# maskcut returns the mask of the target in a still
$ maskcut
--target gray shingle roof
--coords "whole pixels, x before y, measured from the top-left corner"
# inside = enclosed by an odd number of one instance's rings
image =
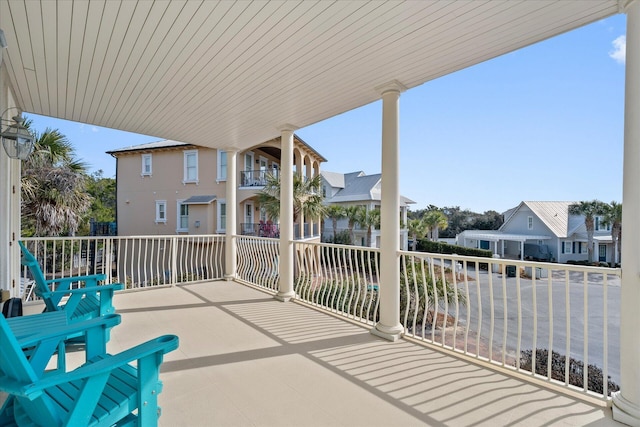
[[[568,224],[569,218],[568,211],[568,207],[577,202],[563,201],[523,201],[517,208],[507,211],[511,215],[505,221],[501,229],[507,224],[518,210],[525,204],[558,238],[566,238],[568,235]]]
[[[198,196],[192,196],[182,202],[182,204],[192,205],[201,204],[209,204],[216,200],[216,195],[200,195]]]
[[[350,202],[357,201],[377,201],[381,200],[380,188],[381,174],[366,175],[363,171],[359,171],[343,174],[332,172],[322,171],[321,173],[325,180],[334,188],[342,188],[332,197],[327,200],[328,203]],[[400,196],[401,203],[408,204],[416,203],[414,201],[403,196]]]

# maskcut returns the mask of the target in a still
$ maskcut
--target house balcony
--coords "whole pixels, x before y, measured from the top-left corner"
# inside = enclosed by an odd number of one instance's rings
[[[379,249],[295,241],[295,301],[283,304],[272,297],[278,290],[279,241],[269,238],[234,236],[238,261],[235,281],[223,281],[224,236],[156,236],[59,239],[25,239],[51,276],[67,276],[89,271],[105,272],[128,287],[113,299],[123,323],[112,331],[108,351],[117,352],[152,337],[168,333],[180,336],[180,349],[165,356],[160,377],[163,381],[161,425],[386,425],[619,425],[612,420],[609,394],[619,377],[619,269],[611,269],[400,251],[397,255],[402,274],[400,301],[404,337],[397,342],[388,342],[369,333],[379,317]],[[40,303],[28,293],[26,309],[33,313],[41,311]],[[599,366],[601,370],[584,370],[573,360]],[[71,365],[82,360],[82,353],[71,353]],[[536,353],[526,365],[526,353]],[[514,269],[519,273],[514,278],[506,271]],[[561,356],[556,357],[545,350],[551,348]],[[601,390],[591,389],[600,382]]]
[[[242,189],[242,187],[251,187],[249,188],[260,187],[258,188],[264,187],[267,183],[267,178],[275,173],[276,178],[279,171],[263,170],[245,170],[240,172],[240,181],[239,185]]]

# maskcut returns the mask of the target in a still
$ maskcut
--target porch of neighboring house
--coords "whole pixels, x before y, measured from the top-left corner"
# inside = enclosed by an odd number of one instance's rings
[[[108,349],[115,353],[158,335],[170,333],[180,336],[180,349],[166,355],[161,374],[165,389],[159,398],[162,412],[158,425],[308,426],[471,425],[575,425],[606,426],[617,425],[604,402],[574,395],[569,391],[556,391],[519,377],[514,377],[463,357],[408,340],[389,342],[371,335],[368,327],[318,311],[300,303],[281,303],[265,292],[231,281],[213,281],[167,288],[117,293],[114,303],[122,317],[122,324],[113,329]],[[83,356],[79,351],[69,356],[78,362]],[[28,310],[38,312],[40,305],[27,305]]]

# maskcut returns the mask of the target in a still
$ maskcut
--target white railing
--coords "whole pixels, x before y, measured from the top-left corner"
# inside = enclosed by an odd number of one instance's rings
[[[106,274],[108,283],[123,283],[127,289],[192,282],[197,281],[222,279],[224,270],[224,235],[202,235],[200,236],[153,236],[30,238],[23,239],[30,252],[36,256],[43,271],[48,278],[55,278],[94,274]],[[33,289],[27,269],[23,268],[21,274],[26,287],[23,291],[23,300],[28,301],[34,299]]]
[[[438,254],[398,251],[401,272],[400,321],[404,326],[406,336],[495,365],[606,398],[620,380],[619,354],[620,348],[620,269],[615,269]],[[24,239],[31,252],[36,255],[48,277],[65,277],[98,273],[106,274],[109,282],[122,282],[129,288],[165,285],[224,278],[224,236],[206,236],[175,236],[36,238]],[[294,287],[298,300],[372,326],[379,319],[379,250],[363,247],[294,241],[295,267]],[[279,239],[234,235],[237,252],[237,280],[266,289],[274,293],[278,291]],[[23,271],[26,300],[32,299],[27,272]]]
[[[237,280],[248,283],[274,292],[278,292],[278,282],[279,276],[278,271],[279,249],[279,239],[248,236],[234,236],[237,250]]]
[[[295,242],[296,270],[295,291],[299,299],[313,305],[364,323],[373,325],[378,319],[379,313],[378,289],[379,283],[379,250],[356,246],[338,245],[317,243]]]
[[[471,257],[410,252],[400,252],[401,270],[401,319],[407,335],[445,348],[512,369],[606,398],[615,386],[608,378],[619,384],[619,335],[620,269],[615,269]]]

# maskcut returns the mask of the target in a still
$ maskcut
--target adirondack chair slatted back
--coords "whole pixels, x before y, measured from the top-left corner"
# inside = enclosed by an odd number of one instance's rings
[[[27,359],[18,342],[4,317],[0,316],[0,354],[0,375],[15,381],[18,384],[30,384],[37,380],[38,376]],[[50,414],[52,409],[45,399],[38,399],[30,400],[18,397],[25,410],[34,414],[33,420],[42,425],[52,425],[50,417],[46,415],[42,417],[43,414]],[[0,410],[0,424],[4,426],[8,422],[2,419],[2,415],[5,411],[5,406],[13,405],[13,399],[8,399]]]
[[[101,426],[125,425],[156,426],[159,413],[157,398],[162,389],[158,374],[164,354],[179,348],[178,336],[165,335],[149,341],[115,355],[103,353],[94,356],[84,365],[70,372],[59,371],[42,375],[35,371],[4,317],[0,317],[0,390],[10,393],[0,411],[0,425],[57,426]],[[31,338],[33,342],[40,341],[53,354],[54,343],[61,331]],[[102,322],[107,316],[90,322]],[[113,320],[120,316],[110,315]],[[37,349],[42,344],[34,344]]]
[[[114,292],[125,287],[120,283],[102,284],[108,277],[104,274],[96,274],[58,278],[47,280],[35,256],[29,252],[24,243],[19,241],[22,252],[22,264],[28,267],[36,284],[36,293],[45,303],[47,312],[64,310],[70,322],[86,320],[116,312],[112,302]],[[79,289],[71,289],[74,283],[82,284]],[[56,286],[56,290],[49,288],[52,284]],[[69,297],[62,303],[63,296]]]
[[[22,252],[21,263],[28,268],[33,277],[33,279],[36,285],[35,291],[36,295],[42,299],[46,305],[46,311],[57,311],[57,305],[60,301],[61,297],[56,299],[52,294],[51,290],[36,258],[25,246],[22,241],[18,241]]]

